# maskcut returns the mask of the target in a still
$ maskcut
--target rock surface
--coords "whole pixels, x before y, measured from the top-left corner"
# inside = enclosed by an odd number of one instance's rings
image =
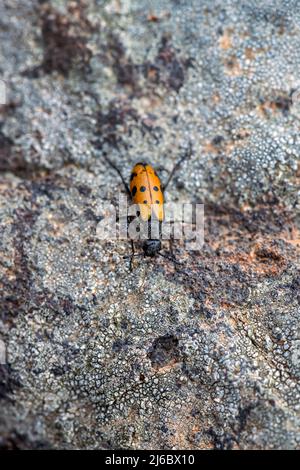
[[[162,449],[300,449],[300,261],[300,139],[299,135],[300,103],[300,6],[298,1],[120,0],[62,1],[2,0],[0,8],[0,73],[7,86],[7,101],[0,109],[0,341],[6,346],[7,363],[0,366],[0,448]],[[132,273],[122,255],[131,253],[128,241],[99,241],[96,228],[101,218],[101,202],[116,202],[122,183],[103,157],[107,154],[127,177],[134,162],[144,159],[160,169],[164,180],[189,141],[194,145],[191,159],[183,164],[168,188],[168,200],[205,203],[205,244],[198,253],[186,251],[182,243],[176,243],[173,250],[186,269],[176,269],[167,259],[136,259]]]

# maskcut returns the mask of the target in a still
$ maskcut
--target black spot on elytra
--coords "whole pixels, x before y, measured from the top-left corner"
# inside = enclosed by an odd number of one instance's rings
[[[160,203],[159,200],[156,200],[156,204],[159,204]]]
[[[137,191],[137,187],[135,185],[132,189],[131,193],[133,197],[135,195]]]
[[[130,181],[132,181],[137,175],[137,173],[133,172],[130,177]]]
[[[154,186],[153,189],[155,191],[159,191],[159,188],[156,186]]]
[[[141,192],[145,192],[146,191],[146,187],[145,186],[141,186],[140,189]]]
[[[147,200],[144,200],[143,203],[146,204],[147,204]]]

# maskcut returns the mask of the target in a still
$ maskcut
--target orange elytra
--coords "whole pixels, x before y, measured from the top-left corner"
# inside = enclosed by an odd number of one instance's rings
[[[164,210],[163,206],[164,202],[164,197],[161,182],[156,172],[150,164],[138,162],[133,168],[130,179],[130,192],[133,203],[139,205],[140,216],[143,221],[147,221],[154,216],[158,221],[162,222],[164,218]]]

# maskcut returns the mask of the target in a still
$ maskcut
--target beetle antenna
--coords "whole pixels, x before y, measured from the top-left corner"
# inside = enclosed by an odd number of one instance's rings
[[[108,157],[106,153],[103,153],[103,156],[106,161],[118,174],[121,179],[124,186],[128,195],[131,196],[131,195],[128,184],[123,176],[122,172],[120,170]]]
[[[183,155],[177,162],[174,166],[171,172],[163,189],[166,190],[169,184],[175,173],[184,161],[189,158],[192,154],[193,147],[191,141],[189,141],[189,143],[188,147],[185,151]]]
[[[175,264],[181,265],[182,267],[182,263],[178,261],[173,257],[166,255],[160,252],[159,251],[158,255],[164,258],[170,260],[168,261],[172,261]]]

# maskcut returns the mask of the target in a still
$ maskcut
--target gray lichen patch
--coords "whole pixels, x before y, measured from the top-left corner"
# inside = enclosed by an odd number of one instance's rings
[[[0,366],[0,448],[171,449],[296,449],[300,446],[299,332],[300,242],[299,207],[300,169],[298,81],[300,74],[299,4],[295,2],[179,1],[48,1],[44,2],[5,0],[0,5],[2,76],[8,85],[8,101],[0,110],[0,340],[6,345],[7,363]],[[104,218],[103,203],[116,204],[124,186],[104,157],[114,162],[127,180],[136,161],[147,161],[157,169],[163,182],[190,143],[193,149],[191,158],[184,162],[168,187],[166,201],[205,203],[205,241],[201,250],[191,253],[180,240],[172,247],[179,266],[164,258],[135,257],[132,272],[129,268],[130,243],[125,240],[101,240],[96,229]],[[163,241],[163,252],[169,254],[169,243]],[[142,251],[140,243],[135,244],[136,254]]]

